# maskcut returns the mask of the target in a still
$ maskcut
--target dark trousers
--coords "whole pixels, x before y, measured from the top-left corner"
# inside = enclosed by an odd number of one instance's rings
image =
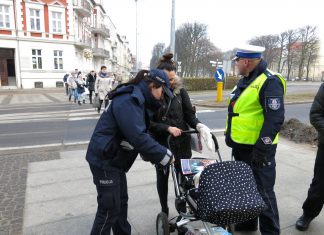
[[[157,184],[157,189],[161,206],[162,211],[168,214],[168,182],[170,171],[170,167],[169,167],[164,170],[156,168]],[[181,173],[181,167],[180,158],[185,159],[190,159],[191,157],[191,153],[190,151],[190,155],[186,157],[187,156],[178,157],[174,157],[176,158],[175,163],[175,168],[178,176],[179,173],[181,177],[180,171]],[[174,150],[176,149],[172,148],[170,148]],[[181,178],[180,176],[180,180],[181,182]],[[182,183],[180,182],[179,182],[177,183]],[[179,176],[178,179],[179,181]]]
[[[92,94],[95,92],[93,90],[89,90],[89,96],[90,104],[92,104]]]
[[[168,213],[168,185],[169,171],[170,173],[169,167],[166,171],[160,170],[162,169],[156,169],[157,181],[157,189],[161,206],[163,212]]]
[[[314,171],[314,175],[312,181],[312,182],[308,191],[308,195],[303,205],[303,210],[305,215],[314,218],[319,215],[322,209],[324,202],[324,170],[323,172],[324,166],[324,144],[320,144],[319,143],[315,162]]]
[[[103,100],[100,100],[99,99],[99,103],[98,112],[100,112],[102,104],[103,104]],[[105,108],[108,106],[109,102],[109,100],[107,99],[104,100],[105,102]]]
[[[267,209],[265,210],[259,215],[260,231],[262,235],[280,235],[279,215],[274,187],[276,176],[276,166],[275,157],[276,149],[277,145],[272,145],[267,153],[267,159],[270,164],[261,169],[252,169],[257,186],[259,192],[267,206]],[[242,161],[250,165],[251,165],[252,149],[233,148],[232,153],[236,161]],[[247,228],[257,226],[258,222],[258,218],[242,223],[242,226],[247,226]]]
[[[97,200],[98,206],[97,211],[91,232],[91,235],[110,235],[112,229],[114,235],[131,235],[131,227],[127,220],[128,199],[127,186],[126,176],[125,172],[123,172],[115,168],[112,168],[108,170],[103,170],[91,165],[90,164],[90,168],[93,175],[93,181],[96,186],[97,192]]]

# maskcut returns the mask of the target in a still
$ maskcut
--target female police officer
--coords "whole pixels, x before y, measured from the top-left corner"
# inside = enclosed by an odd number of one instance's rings
[[[128,198],[126,176],[125,172],[129,170],[139,153],[147,160],[162,167],[168,166],[173,159],[171,152],[168,149],[154,141],[146,131],[148,127],[152,114],[160,107],[159,101],[163,96],[163,92],[168,95],[172,96],[169,87],[168,77],[163,70],[156,69],[149,71],[140,71],[135,78],[130,83],[118,87],[108,95],[112,101],[100,118],[92,135],[87,152],[86,157],[93,175],[93,180],[97,190],[97,197],[98,207],[94,223],[92,228],[91,235],[106,234],[110,234],[111,227],[115,235],[131,235],[131,227],[127,220],[127,204]]]

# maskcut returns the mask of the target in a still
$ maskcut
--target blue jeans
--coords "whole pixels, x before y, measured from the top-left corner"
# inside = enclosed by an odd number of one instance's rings
[[[78,98],[78,94],[76,89],[69,88],[69,101],[71,101],[71,97],[73,96],[74,97],[74,101],[76,101]]]

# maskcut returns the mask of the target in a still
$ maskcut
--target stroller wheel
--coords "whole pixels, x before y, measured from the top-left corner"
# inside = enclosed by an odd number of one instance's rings
[[[163,212],[160,212],[157,217],[156,222],[156,227],[157,235],[168,235],[170,234],[169,227],[169,223],[167,215]]]

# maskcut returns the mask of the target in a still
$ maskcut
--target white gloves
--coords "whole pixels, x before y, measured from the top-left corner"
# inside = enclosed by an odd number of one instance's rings
[[[196,130],[199,132],[206,144],[208,149],[211,151],[213,150],[213,141],[210,129],[205,125],[201,123],[198,123],[196,127]]]

